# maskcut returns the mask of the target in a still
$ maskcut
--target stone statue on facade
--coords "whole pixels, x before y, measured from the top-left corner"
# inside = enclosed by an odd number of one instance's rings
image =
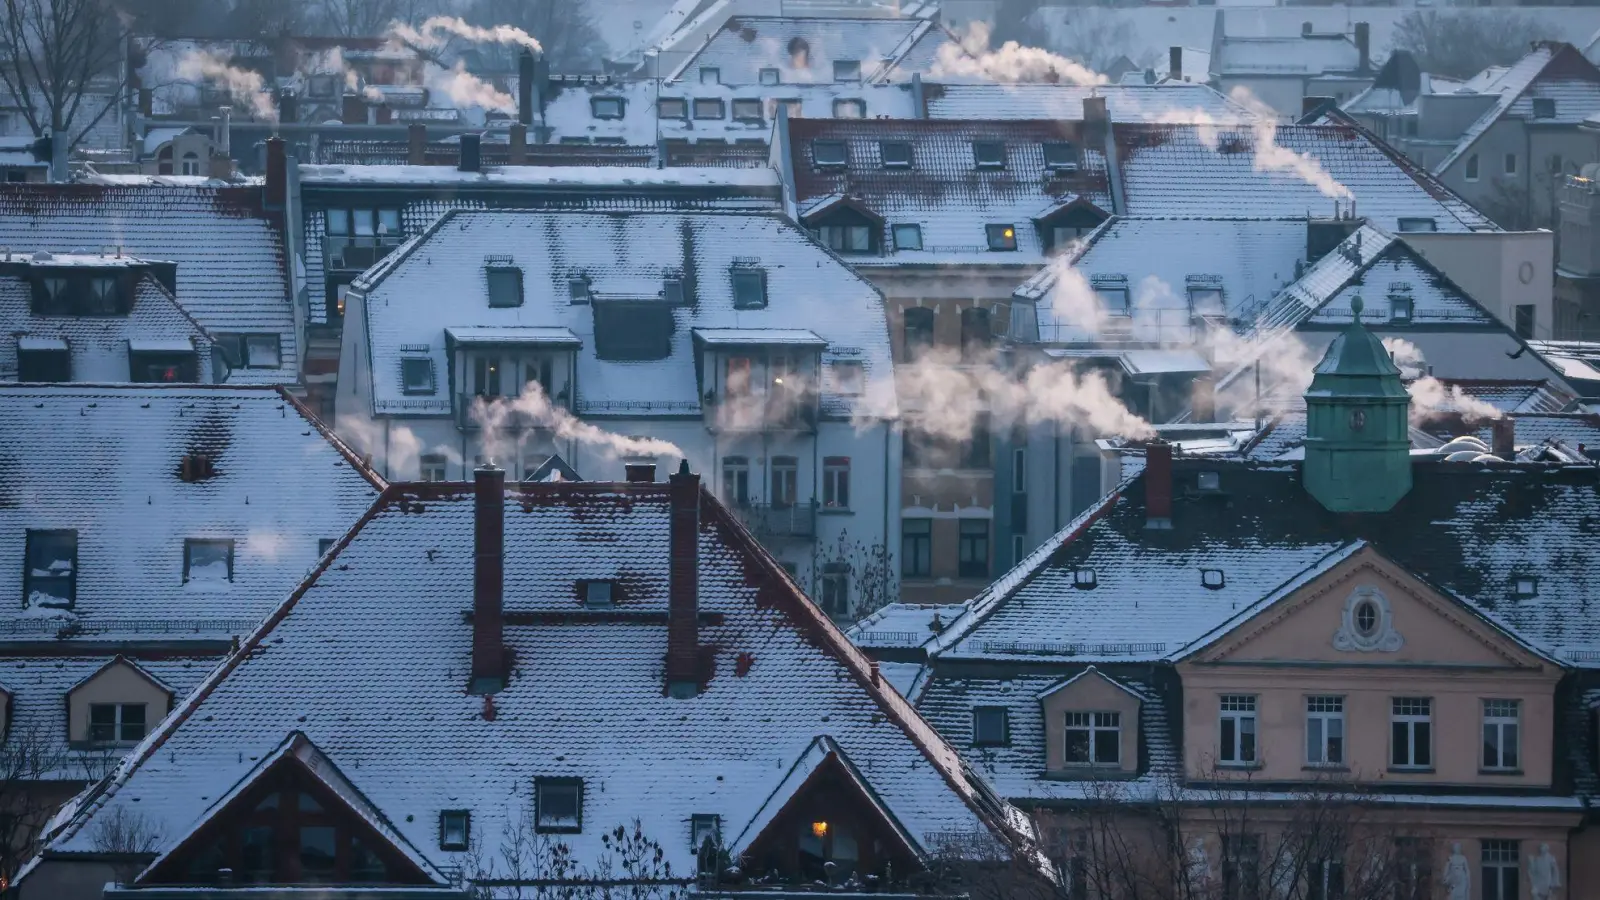
[[[1471,900],[1471,887],[1470,866],[1462,852],[1460,843],[1456,842],[1452,844],[1451,854],[1446,864],[1443,874],[1443,884],[1446,888],[1448,900]]]
[[[1192,841],[1188,851],[1185,869],[1189,888],[1193,891],[1202,890],[1208,886],[1211,879],[1210,866],[1203,838],[1196,836]]]
[[[1541,843],[1538,855],[1530,855],[1528,871],[1532,900],[1549,900],[1554,896],[1557,889],[1561,887],[1560,872],[1557,861],[1551,852],[1548,843]]]

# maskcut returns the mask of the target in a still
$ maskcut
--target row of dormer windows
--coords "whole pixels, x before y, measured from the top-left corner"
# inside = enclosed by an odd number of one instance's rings
[[[1078,145],[1068,141],[1047,141],[1039,144],[1045,168],[1053,173],[1064,174],[1077,171],[1081,163],[1081,154]],[[887,170],[910,170],[915,168],[915,154],[912,142],[903,140],[882,140],[877,142],[879,168]],[[814,166],[822,169],[843,168],[851,163],[849,143],[840,139],[814,139],[811,145]],[[1004,170],[1009,167],[1010,155],[1006,141],[971,141],[974,170]],[[835,117],[846,117],[839,115],[836,105]]]

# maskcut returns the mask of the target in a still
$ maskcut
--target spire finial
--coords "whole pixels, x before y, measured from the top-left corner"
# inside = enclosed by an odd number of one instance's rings
[[[1359,322],[1364,308],[1364,300],[1358,295],[1352,298],[1351,305],[1352,312],[1355,320]]]

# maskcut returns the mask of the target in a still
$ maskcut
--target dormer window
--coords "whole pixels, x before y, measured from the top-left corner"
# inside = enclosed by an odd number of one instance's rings
[[[744,122],[761,122],[763,118],[763,101],[758,98],[747,98],[743,99],[733,99],[732,104],[732,116],[734,120]]]
[[[58,272],[34,276],[33,308],[35,315],[72,316],[108,316],[127,315],[131,308],[131,299],[122,288],[122,281],[116,275]]]
[[[833,117],[843,119],[862,119],[866,117],[866,105],[864,99],[850,98],[841,98],[833,101]]]
[[[620,97],[604,96],[590,98],[591,111],[594,118],[609,120],[620,119],[624,117],[625,103],[624,99]]]
[[[973,143],[974,165],[980,169],[1005,169],[1005,146],[1003,142],[993,141],[978,141]]]
[[[1413,320],[1414,302],[1412,296],[1400,294],[1391,294],[1389,298],[1389,319],[1392,324],[1408,324]]]
[[[540,777],[535,780],[535,830],[539,833],[581,833],[583,783],[581,779],[560,777]]]
[[[1536,119],[1550,119],[1556,117],[1556,98],[1550,98],[1534,97],[1532,101],[1532,116]]]
[[[439,845],[441,850],[450,851],[463,851],[469,848],[470,840],[470,812],[466,810],[445,810],[440,813]]]
[[[781,74],[779,69],[775,68],[763,68],[759,70],[758,76],[759,84],[768,86],[781,84]]]
[[[912,148],[910,142],[900,141],[882,141],[879,145],[883,168],[910,168],[912,164]]]
[[[734,308],[744,310],[765,308],[767,304],[766,273],[763,269],[751,267],[735,267],[732,273]]]
[[[1073,570],[1074,587],[1078,589],[1085,590],[1094,589],[1097,585],[1097,578],[1096,571],[1092,568],[1084,567],[1080,567]]]
[[[131,746],[143,739],[147,728],[147,709],[145,703],[91,703],[89,707],[89,743],[99,746]]]
[[[584,605],[589,608],[611,608],[614,603],[614,583],[606,580],[587,580],[579,583]]]
[[[842,168],[848,164],[848,159],[845,141],[835,140],[813,140],[812,145],[813,162],[820,168]]]
[[[658,118],[681,120],[687,119],[688,106],[685,98],[659,98],[657,102]]]
[[[1225,574],[1223,570],[1203,568],[1201,571],[1201,578],[1202,586],[1208,589],[1215,590],[1222,589],[1225,585]]]
[[[859,83],[861,79],[861,69],[859,60],[849,60],[842,59],[833,61],[833,80],[837,83]]]
[[[435,371],[432,359],[427,357],[409,357],[401,359],[401,369],[403,393],[407,395],[433,395],[436,391]]]
[[[233,581],[234,541],[230,539],[185,539],[183,583],[224,583]]]
[[[693,102],[694,120],[722,120],[725,116],[725,110],[724,101],[719,98],[696,98]]]
[[[664,280],[662,295],[663,300],[668,304],[674,306],[684,305],[686,301],[686,294],[684,282],[681,277],[669,277]]]
[[[720,67],[701,66],[699,70],[699,82],[702,84],[708,84],[713,85],[720,84]]]
[[[586,276],[579,275],[568,278],[569,302],[573,304],[587,304],[590,300],[590,283]]]
[[[71,608],[75,601],[78,536],[76,530],[28,530],[26,534],[25,565],[23,584],[23,607]]]
[[[1060,173],[1076,171],[1079,167],[1079,152],[1077,146],[1069,142],[1060,141],[1043,143],[1044,162],[1047,168],[1054,172]]]
[[[493,308],[520,307],[523,303],[522,270],[514,266],[498,264],[486,267],[489,306]]]
[[[986,232],[988,249],[992,251],[1015,251],[1017,247],[1016,232],[1014,226],[1007,224],[992,224],[986,226]]]

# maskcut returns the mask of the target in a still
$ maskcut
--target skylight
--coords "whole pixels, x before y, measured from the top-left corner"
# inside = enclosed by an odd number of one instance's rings
[[[977,141],[972,144],[975,167],[982,169],[1005,169],[1005,144],[997,141]]]
[[[836,140],[814,140],[812,144],[812,153],[815,164],[820,167],[843,167],[847,165],[848,159],[845,142]]]
[[[879,146],[882,163],[885,168],[909,168],[912,164],[912,149],[909,142],[901,141],[881,141]]]
[[[1075,171],[1079,166],[1079,156],[1077,147],[1070,142],[1061,141],[1043,143],[1044,158],[1046,167],[1055,171]]]

